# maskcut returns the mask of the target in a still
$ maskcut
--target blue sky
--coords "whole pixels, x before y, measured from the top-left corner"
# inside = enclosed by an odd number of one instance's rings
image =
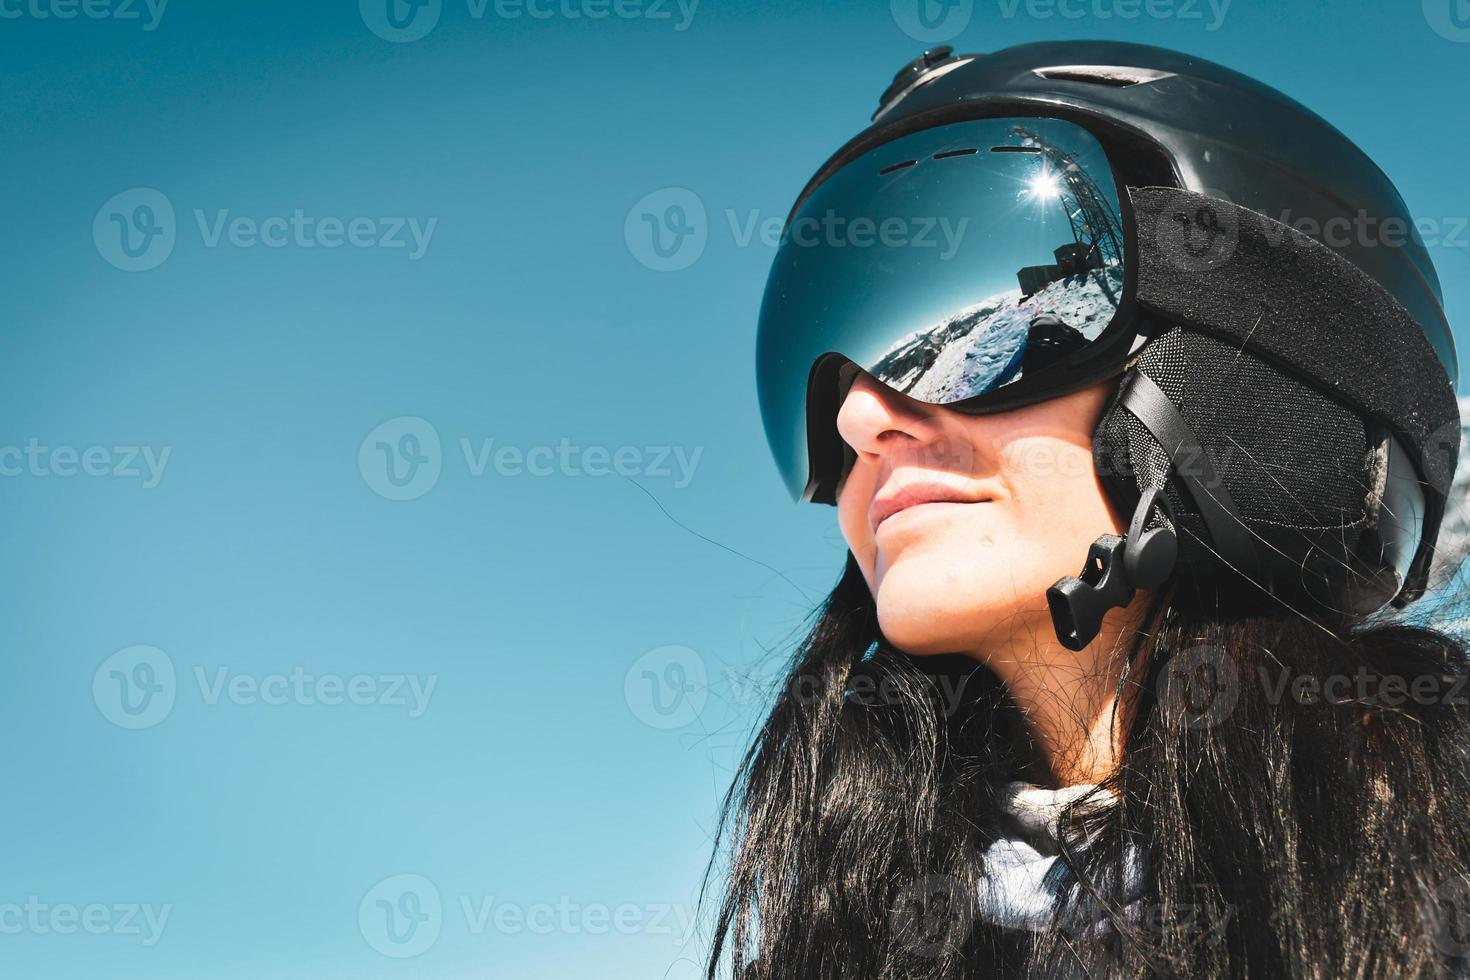
[[[752,229],[780,219],[815,166],[864,123],[894,71],[925,46],[905,1],[873,3],[432,2],[402,29],[370,2],[0,0],[0,156],[6,307],[0,374],[0,527],[7,550],[0,726],[10,750],[0,893],[0,974],[52,978],[695,977],[703,933],[688,931],[718,799],[761,706],[757,688],[843,560],[830,510],[791,504],[767,455],[754,399],[753,324],[772,250]],[[1470,46],[1465,4],[1185,2],[975,0],[947,28],[962,51],[1051,38],[1117,38],[1180,47],[1263,78],[1324,114],[1382,163],[1416,213],[1452,224],[1466,215],[1463,86]],[[1470,321],[1470,248],[1460,239],[1434,248],[1452,322]],[[661,255],[638,216],[677,203],[703,247]]]

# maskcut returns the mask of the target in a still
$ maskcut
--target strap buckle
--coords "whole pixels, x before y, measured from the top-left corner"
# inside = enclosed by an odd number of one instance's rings
[[[1079,652],[1098,635],[1104,615],[1112,608],[1128,606],[1138,589],[1153,589],[1163,584],[1172,572],[1178,553],[1178,539],[1173,526],[1174,514],[1161,485],[1145,491],[1137,504],[1126,535],[1104,534],[1091,545],[1084,567],[1079,575],[1063,577],[1047,591],[1047,599],[1059,641],[1069,649]],[[1156,508],[1168,522],[1147,532],[1143,530],[1150,515]]]

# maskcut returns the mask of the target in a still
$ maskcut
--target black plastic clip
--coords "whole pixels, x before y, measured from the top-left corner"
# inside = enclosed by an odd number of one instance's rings
[[[1178,553],[1178,538],[1169,523],[1144,533],[1149,515],[1156,506],[1172,523],[1174,515],[1161,486],[1145,490],[1136,507],[1126,536],[1103,534],[1091,546],[1081,576],[1067,576],[1057,581],[1046,593],[1058,640],[1069,649],[1079,652],[1098,635],[1104,615],[1112,608],[1126,606],[1131,602],[1137,589],[1153,589],[1163,584],[1172,572]]]

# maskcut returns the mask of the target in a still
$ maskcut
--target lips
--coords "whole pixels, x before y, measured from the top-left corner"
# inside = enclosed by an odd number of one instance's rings
[[[952,503],[977,503],[989,501],[993,498],[942,484],[917,482],[908,484],[879,494],[871,503],[868,514],[870,525],[875,532],[884,521],[902,511],[921,504],[945,502]]]

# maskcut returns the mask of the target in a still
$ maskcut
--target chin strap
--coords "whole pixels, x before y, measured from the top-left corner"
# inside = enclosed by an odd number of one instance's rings
[[[1106,613],[1112,608],[1129,605],[1137,589],[1153,590],[1166,582],[1173,571],[1179,551],[1174,516],[1162,485],[1145,489],[1135,509],[1126,536],[1103,534],[1091,546],[1081,575],[1063,577],[1047,591],[1047,599],[1059,641],[1070,650],[1081,650],[1097,636]],[[1124,381],[1119,403],[1143,423],[1169,456],[1171,472],[1183,483],[1208,529],[1220,557],[1239,570],[1250,571],[1258,569],[1258,555],[1249,531],[1243,524],[1223,482],[1188,423],[1154,381],[1135,369]],[[1157,508],[1166,519],[1160,526],[1144,532],[1150,515]]]

